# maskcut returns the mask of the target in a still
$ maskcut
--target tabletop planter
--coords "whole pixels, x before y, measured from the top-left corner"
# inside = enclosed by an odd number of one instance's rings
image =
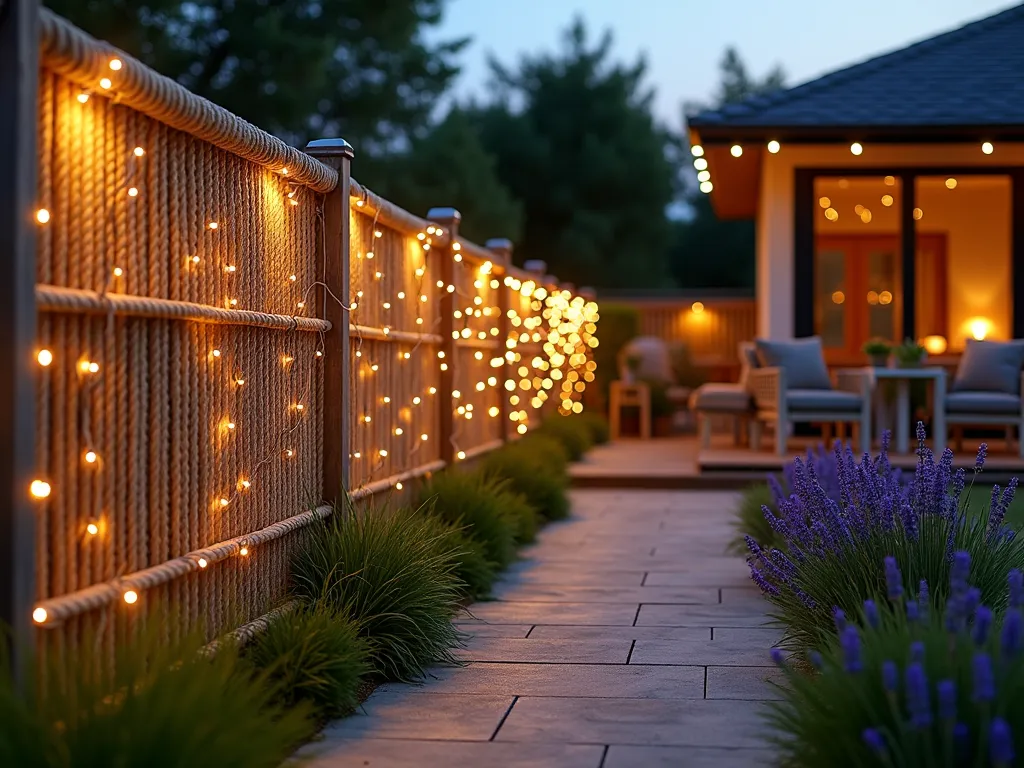
[[[893,353],[896,361],[897,367],[906,369],[917,368],[921,367],[926,355],[926,351],[924,347],[911,339],[907,339],[904,343],[894,348]]]
[[[887,367],[892,347],[887,341],[875,339],[867,341],[863,346],[863,351],[867,356],[872,367]]]

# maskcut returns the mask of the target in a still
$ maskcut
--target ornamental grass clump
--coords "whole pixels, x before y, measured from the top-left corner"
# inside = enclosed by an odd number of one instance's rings
[[[430,665],[455,662],[453,651],[459,644],[459,634],[450,622],[464,596],[463,585],[456,573],[460,552],[450,546],[450,528],[421,510],[374,508],[360,511],[339,509],[311,529],[308,545],[300,550],[293,563],[293,583],[297,596],[311,602],[324,601],[354,622],[369,646],[369,661],[375,673],[388,680],[410,681],[421,677]]]
[[[159,621],[119,647],[113,659],[107,656],[103,643],[92,644],[93,638],[84,639],[80,646],[64,648],[59,661],[47,665],[44,674],[25,673],[26,689],[18,690],[12,680],[6,650],[0,646],[0,765],[13,768],[163,767],[244,765],[256,768],[276,768],[297,746],[315,733],[316,723],[306,702],[287,707],[275,682],[240,662],[235,648],[224,642],[214,655],[201,653],[205,639],[195,631],[182,640],[168,641],[160,625],[173,623],[174,617],[160,616]]]
[[[368,642],[360,636],[357,625],[336,608],[323,603],[314,603],[279,615],[245,648],[244,657],[254,668],[267,674],[280,690],[281,702],[290,708],[303,701],[310,702],[320,720],[337,717],[353,710],[357,704],[360,684],[370,672]]]
[[[565,456],[557,443],[538,435],[508,445],[490,454],[484,459],[483,470],[486,476],[508,480],[511,489],[523,496],[544,521],[560,520],[568,517],[570,510],[568,495],[568,479],[565,469]]]
[[[570,461],[579,461],[583,456],[593,445],[593,441],[590,430],[587,424],[577,417],[560,415],[556,414],[548,417],[544,420],[539,430],[538,434],[552,437],[561,444]]]
[[[1012,570],[1003,585],[1001,603],[1008,606],[1004,614],[983,603],[979,587],[969,585],[968,576],[978,565],[966,551],[956,552],[943,590],[949,600],[936,600],[926,582],[904,582],[895,558],[889,557],[879,575],[888,585],[888,594],[880,601],[868,600],[849,616],[837,610],[832,641],[823,653],[812,652],[809,657],[816,670],[810,673],[785,664],[778,648],[771,655],[785,670],[787,684],[779,686],[781,700],[771,704],[768,716],[783,765],[837,768],[874,765],[928,768],[935,766],[1012,766],[1024,752],[1024,699],[1020,695],[1024,681],[1024,578],[1019,570]]]
[[[864,599],[877,599],[886,595],[885,581],[875,565],[891,552],[901,572],[913,581],[939,585],[938,600],[944,599],[954,550],[968,551],[974,563],[971,577],[986,604],[997,609],[1004,605],[1006,576],[1012,569],[1024,567],[1024,540],[1003,522],[1017,483],[1013,479],[1004,491],[994,486],[987,518],[968,513],[964,470],[952,471],[952,451],[947,449],[937,462],[923,444],[923,426],[919,425],[919,458],[915,475],[906,484],[889,464],[885,450],[875,459],[866,456],[858,463],[849,450],[836,449],[838,501],[828,494],[810,464],[794,461],[792,495],[780,503],[776,514],[765,508],[765,517],[784,542],[779,546],[763,547],[749,537],[751,576],[775,608],[773,616],[786,626],[785,645],[796,650],[822,646],[831,634],[833,607],[849,612],[858,608]],[[982,471],[984,447],[976,462],[975,473]]]

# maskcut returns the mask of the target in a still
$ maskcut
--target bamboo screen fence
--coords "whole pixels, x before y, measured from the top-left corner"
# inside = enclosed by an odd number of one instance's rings
[[[142,64],[41,10],[37,107],[38,163],[34,216],[37,331],[30,374],[35,389],[34,472],[14,493],[30,497],[35,546],[29,554],[35,579],[30,611],[40,645],[57,651],[85,640],[112,651],[151,610],[174,611],[167,634],[203,627],[210,639],[261,618],[287,598],[289,562],[308,522],[330,514],[330,501],[346,490],[355,498],[395,489],[453,463],[479,455],[528,430],[548,406],[578,413],[585,382],[593,381],[596,303],[510,265],[511,244],[496,240],[487,249],[459,239],[457,211],[439,208],[423,220],[378,197],[348,177],[350,150],[339,142],[301,153],[146,68]]]

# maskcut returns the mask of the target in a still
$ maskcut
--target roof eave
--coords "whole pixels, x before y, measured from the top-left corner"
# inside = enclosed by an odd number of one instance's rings
[[[752,139],[775,140],[785,143],[829,143],[870,140],[875,143],[951,143],[992,140],[1011,141],[1024,141],[1024,124],[960,125],[821,125],[805,126],[783,125],[742,125],[701,121],[691,121],[688,125],[691,135],[691,143],[720,144]]]

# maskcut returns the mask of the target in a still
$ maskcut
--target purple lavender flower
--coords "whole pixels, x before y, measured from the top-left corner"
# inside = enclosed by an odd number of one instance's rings
[[[991,659],[987,653],[978,653],[974,655],[972,667],[973,671],[973,689],[972,700],[979,703],[992,701],[995,696],[995,683]]]
[[[1009,602],[1011,607],[1020,607],[1024,601],[1024,573],[1017,569],[1014,569],[1009,572],[1008,578],[1009,588]]]
[[[937,684],[938,702],[938,712],[940,719],[951,721],[955,719],[956,715],[956,689],[955,684],[951,679],[942,680]]]
[[[950,582],[951,594],[960,594],[967,590],[967,580],[969,575],[971,560],[969,553],[961,550],[954,554],[950,575]]]
[[[892,660],[883,661],[882,670],[883,687],[886,691],[891,693],[896,691],[898,686],[898,670],[897,666]]]
[[[912,662],[923,662],[925,654],[925,647],[923,641],[916,641],[910,644],[910,658]]]
[[[979,646],[984,644],[987,640],[992,623],[993,615],[990,609],[982,605],[976,609],[974,618],[973,635],[974,642]]]
[[[821,655],[818,651],[812,650],[808,652],[808,658],[813,667],[819,671],[823,669],[823,659]]]
[[[902,577],[894,557],[888,555],[884,561],[885,575],[887,590],[887,595],[890,600],[897,600],[903,595]]]
[[[968,745],[969,729],[967,725],[962,722],[957,722],[953,728],[953,735],[954,743],[958,749],[958,753],[962,753]]]
[[[987,455],[987,443],[981,443],[978,450],[974,470],[976,474],[982,471]]]
[[[857,631],[857,628],[851,624],[843,630],[843,634],[839,638],[839,642],[843,649],[843,665],[848,673],[855,674],[864,669],[864,664],[861,660],[860,655],[860,635]]]
[[[926,728],[931,724],[932,718],[928,697],[928,688],[927,679],[922,663],[914,662],[907,667],[906,674],[906,691],[907,707],[910,713],[912,726],[919,729]]]
[[[1002,718],[998,717],[993,719],[991,726],[989,746],[991,760],[995,766],[1009,766],[1014,762],[1015,754],[1013,740],[1009,724]]]
[[[762,572],[754,563],[750,563],[749,566],[752,580],[754,581],[764,594],[772,596],[777,596],[781,594],[779,589],[769,581],[767,580]]]
[[[833,606],[833,617],[837,632],[841,634],[845,630],[847,625],[845,612],[837,606]]]
[[[760,557],[762,553],[760,546],[750,535],[744,535],[744,540],[748,549],[754,557]]]
[[[916,438],[918,441],[920,450],[924,448],[923,444],[926,438],[926,432],[923,421],[918,421],[915,430]]]
[[[884,738],[882,734],[878,729],[872,728],[867,728],[862,733],[862,738],[864,742],[877,756],[882,757],[886,756],[886,746]]]
[[[918,604],[921,615],[926,618],[930,607],[930,601],[929,590],[927,580],[922,579],[919,584]]]
[[[868,599],[870,600],[865,600],[863,605],[865,615],[868,625],[875,629],[879,628],[880,622],[879,612],[875,601]]]
[[[964,597],[963,607],[965,619],[973,616],[980,605],[981,593],[978,588],[972,586],[967,592]]]
[[[920,610],[919,605],[916,601],[909,600],[906,604],[906,616],[908,621],[912,623],[917,623],[920,619]]]
[[[1010,658],[1017,655],[1024,645],[1024,617],[1016,607],[1007,611],[1003,623],[1000,642],[1004,658]]]
[[[785,657],[783,651],[779,648],[772,648],[770,651],[770,655],[773,662],[774,663],[779,666],[784,666],[785,662]]]

